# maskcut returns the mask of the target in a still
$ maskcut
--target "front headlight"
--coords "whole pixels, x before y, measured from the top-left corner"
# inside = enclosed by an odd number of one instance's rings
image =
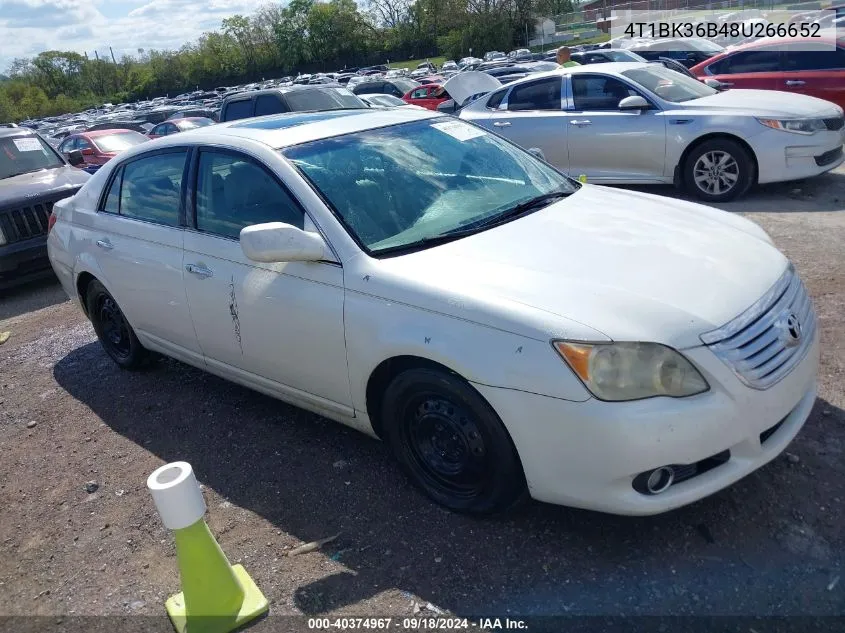
[[[663,345],[654,343],[626,343],[594,344],[560,341],[553,341],[553,346],[596,398],[609,401],[635,400],[657,396],[684,397],[702,393],[709,389],[708,383],[693,365],[677,351]]]
[[[826,126],[823,119],[757,119],[760,123],[773,129],[803,134],[811,134],[817,131],[825,130]]]

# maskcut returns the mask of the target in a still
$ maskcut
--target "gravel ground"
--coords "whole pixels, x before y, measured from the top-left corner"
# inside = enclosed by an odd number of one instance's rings
[[[0,330],[13,333],[0,352],[0,615],[106,615],[163,615],[163,600],[180,587],[172,539],[160,523],[144,484],[147,474],[166,461],[189,460],[206,490],[209,525],[231,560],[243,563],[271,602],[271,614],[434,615],[439,610],[472,615],[845,615],[845,536],[843,532],[845,396],[845,168],[815,180],[766,188],[726,207],[757,220],[793,260],[813,295],[820,319],[823,345],[819,398],[805,429],[782,457],[724,491],[689,507],[653,518],[625,518],[532,503],[508,517],[478,520],[445,512],[415,491],[400,475],[381,444],[341,426],[166,359],[141,374],[119,371],[100,348],[87,321],[53,281],[5,293],[0,304]],[[286,549],[340,532],[340,537],[317,552],[287,558]],[[144,630],[172,630],[166,618],[144,619]],[[278,630],[281,619],[272,617],[257,623],[255,631]]]

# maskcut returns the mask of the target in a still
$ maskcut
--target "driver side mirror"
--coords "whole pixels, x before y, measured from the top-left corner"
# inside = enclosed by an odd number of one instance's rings
[[[641,111],[649,109],[651,107],[647,100],[643,97],[638,95],[630,96],[623,99],[619,102],[618,107],[621,110],[639,110]]]
[[[544,153],[540,148],[536,147],[532,147],[527,149],[528,152],[537,158],[544,161],[546,160]]]
[[[307,232],[286,223],[278,222],[272,222],[248,226],[242,229],[240,233],[240,245],[246,257],[253,261],[267,263],[273,263],[299,261],[319,261],[323,260],[336,261],[324,239],[317,233]]]
[[[76,167],[83,164],[84,160],[82,152],[79,150],[72,150],[67,153],[67,159],[70,165]]]
[[[713,78],[706,78],[702,80],[704,84],[711,88],[720,91],[724,91],[729,87],[725,84],[724,84],[718,80]]]

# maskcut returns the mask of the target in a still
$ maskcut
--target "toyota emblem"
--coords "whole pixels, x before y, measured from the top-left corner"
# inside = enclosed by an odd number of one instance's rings
[[[782,323],[783,337],[784,344],[788,347],[792,347],[798,345],[802,337],[802,328],[799,318],[793,313],[788,313]]]

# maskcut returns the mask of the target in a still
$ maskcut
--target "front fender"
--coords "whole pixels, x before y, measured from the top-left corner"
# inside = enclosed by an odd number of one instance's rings
[[[384,360],[400,356],[415,356],[442,364],[473,383],[525,391],[575,401],[585,401],[591,396],[547,341],[512,333],[459,318],[353,291],[347,293],[345,307],[345,322],[347,334],[347,349],[353,404],[356,410],[366,411],[366,387],[371,374]]]

